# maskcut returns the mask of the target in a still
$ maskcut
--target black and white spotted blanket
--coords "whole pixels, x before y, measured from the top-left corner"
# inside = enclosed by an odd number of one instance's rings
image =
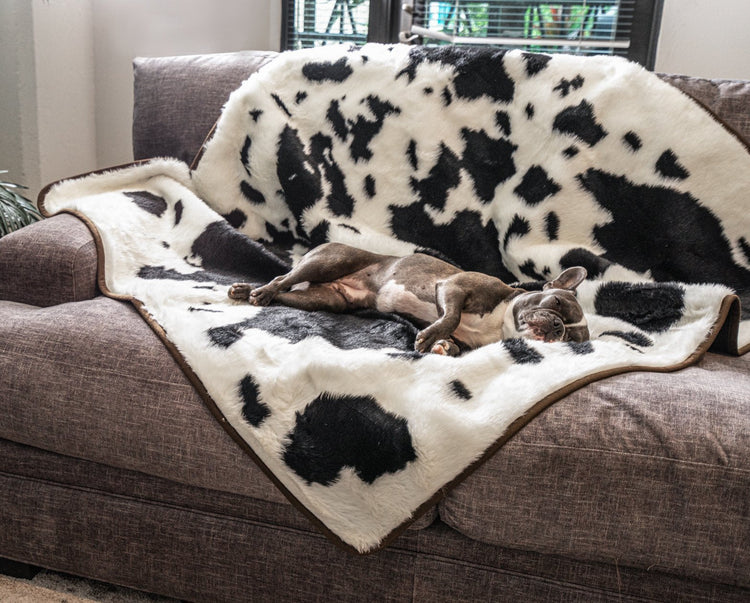
[[[750,308],[750,157],[744,145],[701,107],[642,68],[613,57],[584,58],[469,49],[366,45],[361,48],[329,47],[282,54],[232,93],[194,171],[178,161],[161,159],[56,183],[41,202],[47,215],[68,210],[84,217],[96,234],[104,260],[100,265],[102,288],[110,295],[133,301],[178,359],[222,424],[323,531],[358,553],[380,548],[545,406],[587,382],[623,371],[675,369],[694,361],[717,336],[731,353],[750,348],[750,317],[733,292]],[[570,265],[585,265],[591,278],[578,289],[593,339],[581,344],[507,340],[452,358],[413,352],[415,328],[402,318],[367,312],[339,315],[273,306],[261,309],[227,299],[227,286],[235,280],[263,283],[289,266],[273,252],[283,248],[294,256],[329,239],[393,255],[428,249],[467,269],[484,271],[510,281],[540,281]]]

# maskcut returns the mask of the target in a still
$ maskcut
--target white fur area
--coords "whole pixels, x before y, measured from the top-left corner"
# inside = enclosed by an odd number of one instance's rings
[[[148,319],[159,325],[231,427],[280,481],[287,493],[310,511],[333,536],[360,553],[371,552],[500,439],[516,419],[531,415],[540,402],[562,396],[569,387],[619,371],[675,368],[692,358],[719,326],[721,307],[733,290],[722,284],[652,283],[649,272],[614,264],[577,290],[593,339],[582,344],[544,343],[516,338],[491,344],[456,357],[415,354],[402,336],[389,336],[381,346],[371,344],[391,322],[271,308],[262,309],[227,298],[228,278],[255,275],[256,265],[216,267],[216,258],[248,253],[245,238],[217,237],[207,247],[204,236],[238,210],[246,219],[238,230],[252,238],[270,241],[274,232],[291,236],[300,250],[311,244],[311,232],[327,222],[326,237],[380,252],[407,255],[424,244],[393,234],[390,207],[415,204],[414,181],[428,178],[443,147],[470,155],[465,147],[463,129],[501,136],[496,113],[501,109],[509,118],[515,172],[486,200],[478,199],[462,159],[460,181],[449,189],[443,208],[427,203],[424,209],[435,225],[449,227],[465,209],[496,225],[503,262],[520,279],[530,280],[521,267],[527,262],[556,271],[564,254],[575,247],[602,253],[591,232],[610,221],[610,214],[583,191],[576,176],[593,167],[621,170],[641,185],[665,184],[652,167],[665,148],[671,148],[691,173],[689,181],[668,183],[688,190],[719,217],[737,264],[747,266],[738,241],[748,233],[746,214],[750,180],[732,174],[750,174],[748,154],[731,136],[712,135],[721,129],[708,114],[640,68],[618,59],[553,57],[543,72],[527,78],[526,60],[519,52],[504,55],[505,70],[515,83],[514,101],[499,104],[486,95],[470,100],[458,98],[453,67],[435,61],[417,64],[413,81],[397,76],[409,63],[409,47],[366,46],[361,50],[333,47],[283,54],[232,94],[196,172],[177,162],[164,159],[56,184],[42,204],[48,214],[67,210],[83,215],[96,228],[102,243],[107,294],[136,300]],[[382,471],[369,482],[346,462],[328,483],[301,475],[285,459],[301,417],[324,396],[374,401],[379,411],[404,422],[415,457],[395,470]],[[318,160],[307,159],[290,182],[336,164],[353,201],[351,216],[335,212],[327,198],[335,186],[324,176],[321,196],[295,215],[296,200],[286,196],[277,163],[280,135],[288,127],[296,130],[308,155],[316,133],[333,141]],[[326,116],[334,100],[349,124],[376,119],[363,98],[376,93],[398,106],[367,143],[373,157],[355,159]],[[562,107],[579,104],[585,98],[597,107],[596,118],[610,134],[593,147],[555,133],[552,124]],[[514,194],[529,169],[539,164],[561,189],[533,205]],[[308,63],[331,64],[344,60],[353,67],[345,83],[306,80],[300,72]],[[622,152],[622,136],[632,129],[634,108],[644,106],[639,129],[644,147],[637,153]],[[562,80],[570,81],[582,73],[587,85],[571,89],[564,99],[551,91]],[[560,217],[557,239],[548,239],[545,221],[552,210]],[[504,238],[517,215],[528,221],[528,231]],[[248,399],[267,410],[261,420],[248,420]],[[265,202],[252,201],[242,191],[242,181],[262,194]],[[416,169],[404,153],[413,139],[418,155]],[[627,313],[616,287],[638,310],[636,319]],[[670,318],[663,328],[649,318],[664,310]],[[722,147],[720,159],[712,158],[705,141]],[[740,327],[741,345],[750,341],[746,320]],[[579,154],[563,160],[565,150],[575,143]],[[375,180],[374,195],[362,187],[369,176]],[[700,133],[697,141],[684,134],[688,125]],[[450,105],[440,98],[443,89],[453,91]],[[340,344],[342,334],[357,340],[357,345]],[[664,114],[680,115],[679,128]],[[284,324],[270,327],[275,316],[282,316]],[[533,102],[536,109],[532,121],[526,106]]]

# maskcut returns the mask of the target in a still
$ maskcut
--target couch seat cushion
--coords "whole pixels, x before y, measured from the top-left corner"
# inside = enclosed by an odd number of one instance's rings
[[[0,300],[0,438],[112,467],[137,471],[190,486],[253,497],[263,501],[287,504],[284,496],[220,426],[160,340],[130,304],[100,296],[91,300],[43,308]],[[434,509],[412,527],[418,529],[429,525],[437,515]]]
[[[438,508],[442,520],[473,539],[504,546],[644,568],[651,568],[748,586],[750,581],[750,354],[739,358],[708,354],[698,365],[673,373],[632,373],[609,378],[583,388],[555,404],[521,430],[505,447],[448,495]]]
[[[120,468],[139,471],[194,486],[243,494],[270,501],[286,500],[219,425],[165,347],[130,304],[99,296],[91,300],[45,308],[0,301],[0,437],[49,451]]]

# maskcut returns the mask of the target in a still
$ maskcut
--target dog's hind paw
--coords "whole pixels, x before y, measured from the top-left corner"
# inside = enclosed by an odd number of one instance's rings
[[[231,299],[240,300],[248,300],[250,297],[250,293],[253,287],[248,283],[236,283],[231,285],[228,291],[228,295]]]

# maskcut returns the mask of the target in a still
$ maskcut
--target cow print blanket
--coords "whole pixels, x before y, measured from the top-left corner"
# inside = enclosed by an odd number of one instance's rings
[[[163,158],[53,184],[40,204],[48,215],[67,210],[83,217],[92,228],[101,252],[100,282],[107,295],[132,301],[168,346],[224,427],[299,507],[329,536],[360,554],[384,546],[547,405],[588,382],[623,371],[677,369],[694,361],[715,341],[731,353],[745,352],[750,346],[750,157],[744,145],[701,107],[642,68],[615,57],[580,58],[488,50],[367,45],[361,48],[329,47],[282,54],[232,94],[195,168]],[[273,306],[259,308],[227,299],[228,285],[235,281],[264,282],[286,270],[297,255],[327,240],[398,255],[424,249],[461,266],[534,286],[567,266],[585,265],[590,277],[577,291],[588,318],[592,341],[552,344],[512,338],[453,358],[414,352],[415,326],[398,316],[367,312],[339,315]]]

